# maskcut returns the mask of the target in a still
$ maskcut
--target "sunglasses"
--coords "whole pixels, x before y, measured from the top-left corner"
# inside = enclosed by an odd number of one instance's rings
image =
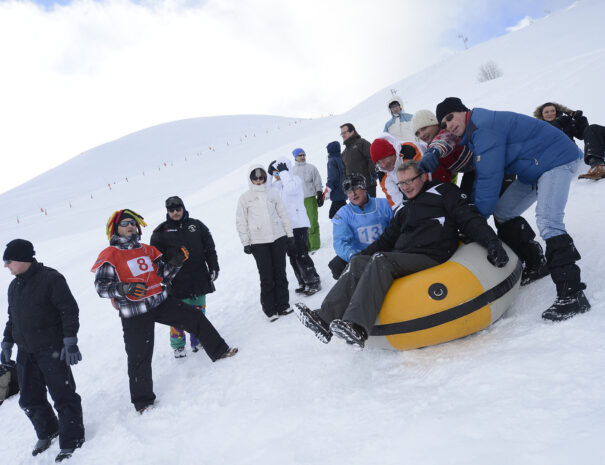
[[[404,185],[410,185],[423,174],[421,173],[408,180],[400,181],[395,184],[399,187],[401,187]]]
[[[136,226],[137,224],[135,220],[133,219],[123,219],[125,220],[121,220],[118,224],[122,227],[132,226]]]
[[[446,115],[443,120],[439,127],[442,129],[446,129],[447,127],[447,122],[453,121],[452,120],[455,114],[451,113],[447,115]]]
[[[167,207],[168,212],[170,212],[181,211],[183,207],[181,206],[169,206],[171,207]]]
[[[253,181],[257,181],[261,180],[265,181],[266,179],[267,178],[263,175],[259,176],[251,175],[250,178]]]

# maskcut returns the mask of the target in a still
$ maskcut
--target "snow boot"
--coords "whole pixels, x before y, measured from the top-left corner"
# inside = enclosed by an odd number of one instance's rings
[[[277,313],[280,317],[288,315],[292,313],[293,313],[293,309],[289,308],[286,308],[286,309],[278,311]]]
[[[311,330],[320,341],[326,344],[330,342],[332,335],[329,326],[319,315],[317,310],[311,310],[305,305],[301,303],[297,303],[294,307],[294,311],[303,325]]]
[[[310,296],[320,291],[321,289],[321,283],[319,282],[315,283],[317,284],[312,284],[307,286],[305,291],[303,295]]]
[[[524,265],[521,280],[521,285],[526,285],[532,282],[547,276],[550,272],[541,246],[535,239],[535,233],[529,224],[524,218],[519,216],[507,221],[503,223],[496,221],[496,225],[499,237],[515,252]]]
[[[45,451],[51,446],[52,442],[52,440],[58,437],[58,432],[56,432],[47,437],[48,438],[39,439],[36,443],[32,451],[32,455],[35,456]]]
[[[197,345],[191,347],[193,353],[197,353],[200,350],[201,344],[198,343]]]
[[[295,293],[300,294],[304,294],[306,290],[306,286],[303,284],[299,284],[299,287],[295,289]]]
[[[61,462],[64,460],[71,458],[76,448],[80,448],[84,442],[84,440],[80,440],[76,445],[76,447],[72,448],[66,448],[64,449],[62,448],[59,453],[55,458],[55,462]]]
[[[601,164],[593,166],[587,171],[589,172],[586,173],[578,176],[578,179],[586,179],[597,180],[601,179],[605,177],[605,165]]]
[[[174,357],[178,359],[178,358],[182,358],[186,357],[186,349],[183,347],[178,348],[174,349]]]
[[[330,325],[330,329],[333,334],[343,339],[349,344],[364,348],[365,342],[367,338],[367,334],[364,328],[352,322],[335,318]]]
[[[234,347],[230,347],[232,348],[228,348],[219,358],[219,360],[221,359],[225,359],[233,356],[238,352],[238,348]]]
[[[555,301],[542,315],[545,320],[560,321],[568,319],[577,314],[586,312],[590,309],[590,305],[583,291],[586,287],[581,281],[580,268],[574,263],[581,258],[574,245],[571,237],[565,234],[546,239],[546,255],[548,264],[551,271],[551,277],[557,288],[557,297]]]

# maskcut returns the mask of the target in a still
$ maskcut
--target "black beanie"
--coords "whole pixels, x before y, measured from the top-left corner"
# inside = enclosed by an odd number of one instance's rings
[[[184,204],[181,198],[177,196],[172,196],[168,198],[167,198],[165,202],[165,206],[167,209],[177,207],[183,207],[184,209]]]
[[[32,243],[26,240],[22,239],[16,239],[11,241],[7,245],[5,252],[4,250],[3,260],[6,261],[12,260],[22,262],[33,262],[35,253]]]
[[[455,97],[448,97],[438,104],[436,108],[436,114],[437,120],[440,125],[444,117],[450,113],[454,112],[469,111],[469,110],[462,102],[459,98]]]
[[[124,210],[118,219],[117,224],[120,221],[124,219],[130,218],[135,220],[136,222],[137,220],[138,219],[127,210]]]

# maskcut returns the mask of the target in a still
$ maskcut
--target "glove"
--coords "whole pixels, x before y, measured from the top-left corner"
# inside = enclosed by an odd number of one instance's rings
[[[177,253],[167,262],[170,264],[178,267],[182,266],[185,261],[189,259],[189,253],[187,249],[183,246],[177,251]]]
[[[77,364],[78,362],[82,360],[82,356],[77,345],[77,337],[67,337],[63,339],[64,345],[61,351],[60,360],[64,360],[68,366]]]
[[[252,254],[252,250],[250,245],[245,245],[243,249],[244,249],[244,253],[248,254]]]
[[[277,164],[276,163],[275,167],[278,172],[288,171],[288,168],[285,162],[281,162]]]
[[[487,247],[488,253],[487,258],[490,263],[494,266],[500,268],[504,267],[508,263],[509,259],[508,255],[504,249],[500,240],[495,240],[488,243]]]
[[[321,191],[317,191],[316,198],[317,196],[317,203],[318,207],[322,207],[324,203],[323,193]]]
[[[127,296],[127,295],[139,298],[145,296],[147,289],[147,284],[140,282],[134,282],[130,283],[119,283],[117,286],[117,293],[123,296]]]
[[[583,111],[581,110],[576,110],[576,111],[571,113],[571,117],[574,119],[578,119],[582,117],[583,115]]]
[[[6,341],[3,341],[0,345],[1,348],[0,361],[1,364],[6,365],[10,363],[11,358],[12,354],[12,350],[14,343]]]
[[[295,256],[297,248],[296,247],[296,242],[294,237],[288,237],[287,240],[287,254],[290,256]]]
[[[210,278],[213,283],[218,277],[219,273],[219,271],[217,270],[211,270],[210,274]]]
[[[330,199],[330,195],[331,189],[328,187],[326,187],[323,193],[323,197],[324,201]]]
[[[431,148],[424,153],[422,158],[418,165],[419,170],[424,173],[433,173],[438,168],[439,164],[439,154],[435,149]]]

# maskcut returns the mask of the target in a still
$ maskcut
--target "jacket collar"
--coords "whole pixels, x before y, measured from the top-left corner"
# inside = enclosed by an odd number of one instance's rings
[[[361,139],[361,136],[357,133],[356,133],[343,142],[346,147],[348,147]]]

